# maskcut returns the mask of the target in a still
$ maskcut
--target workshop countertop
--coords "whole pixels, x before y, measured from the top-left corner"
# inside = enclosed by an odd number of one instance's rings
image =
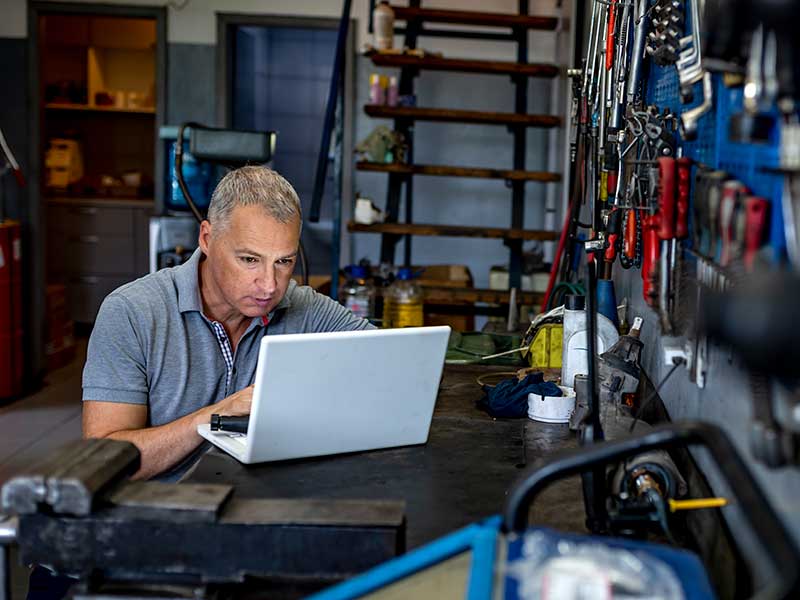
[[[186,481],[193,483],[227,483],[235,485],[235,494],[240,497],[286,498],[375,499],[402,500],[406,502],[407,530],[407,548],[412,549],[478,520],[501,512],[507,493],[523,468],[564,448],[577,446],[577,441],[566,425],[540,423],[527,419],[493,419],[474,405],[483,394],[475,379],[480,375],[510,369],[499,367],[447,365],[444,372],[428,441],[425,445],[245,466],[216,448],[203,457]],[[583,506],[579,478],[572,478],[557,483],[546,490],[535,504],[531,514],[531,523],[577,532],[585,532]]]

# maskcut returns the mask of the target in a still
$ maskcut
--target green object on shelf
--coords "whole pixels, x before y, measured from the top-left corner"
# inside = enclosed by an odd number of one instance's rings
[[[510,334],[506,335],[477,332],[468,332],[462,333],[453,331],[450,336],[445,360],[446,364],[478,364],[516,366],[525,366],[526,364],[521,354],[514,354],[481,361],[481,357],[507,351],[520,347],[522,337],[518,334]]]

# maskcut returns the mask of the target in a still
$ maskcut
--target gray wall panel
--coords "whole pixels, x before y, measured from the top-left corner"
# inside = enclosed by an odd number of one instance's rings
[[[709,345],[708,385],[702,390],[689,380],[686,369],[679,367],[663,387],[660,394],[672,420],[697,419],[714,423],[723,427],[748,463],[774,507],[782,516],[796,543],[800,546],[800,512],[797,500],[800,496],[800,477],[796,468],[768,469],[753,459],[749,447],[749,437],[751,413],[751,394],[748,379],[743,366],[729,350]],[[641,271],[616,269],[615,274],[617,298],[620,303],[626,296],[629,300],[629,322],[637,315],[644,319],[642,338],[645,348],[642,358],[642,366],[654,384],[660,382],[670,369],[663,361],[663,340],[660,336],[656,314],[643,300]],[[731,506],[724,509],[734,533],[739,537],[740,547],[746,550],[756,547],[745,527],[742,516]],[[695,452],[695,458],[717,494],[725,495],[725,487],[717,476],[710,460],[705,453]],[[757,555],[750,558],[758,560]]]
[[[215,68],[216,46],[200,44],[170,43],[167,48],[168,60],[167,85],[167,95],[168,101],[166,122],[170,125],[178,125],[183,122],[192,121],[210,125],[216,124],[216,97]]]

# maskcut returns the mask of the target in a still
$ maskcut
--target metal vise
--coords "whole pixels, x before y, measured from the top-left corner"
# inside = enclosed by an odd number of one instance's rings
[[[399,555],[405,550],[405,503],[394,501],[236,498],[233,486],[208,484],[172,484],[126,480],[139,467],[139,452],[131,443],[108,440],[87,440],[71,444],[28,474],[12,478],[2,488],[2,512],[18,515],[17,541],[21,562],[43,564],[58,573],[77,577],[83,586],[83,597],[102,591],[109,582],[143,585],[155,584],[189,586],[195,598],[212,596],[209,586],[259,581],[265,590],[289,581],[301,582],[307,592],[351,576]]]

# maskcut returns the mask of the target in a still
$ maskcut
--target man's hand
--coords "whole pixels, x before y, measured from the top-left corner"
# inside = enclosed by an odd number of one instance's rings
[[[250,413],[254,386],[252,385],[229,396],[215,404],[206,407],[167,424],[155,427],[147,427],[147,406],[98,401],[84,401],[83,406],[83,438],[106,438],[130,441],[137,446],[141,454],[141,468],[134,478],[147,479],[164,471],[176,464],[196,448],[203,440],[197,432],[197,425],[209,423],[212,414],[221,414],[229,416],[244,416]]]
[[[213,413],[229,416],[242,416],[249,415],[251,410],[251,404],[253,395],[254,385],[251,385],[231,395],[219,402],[215,405],[216,409]]]

